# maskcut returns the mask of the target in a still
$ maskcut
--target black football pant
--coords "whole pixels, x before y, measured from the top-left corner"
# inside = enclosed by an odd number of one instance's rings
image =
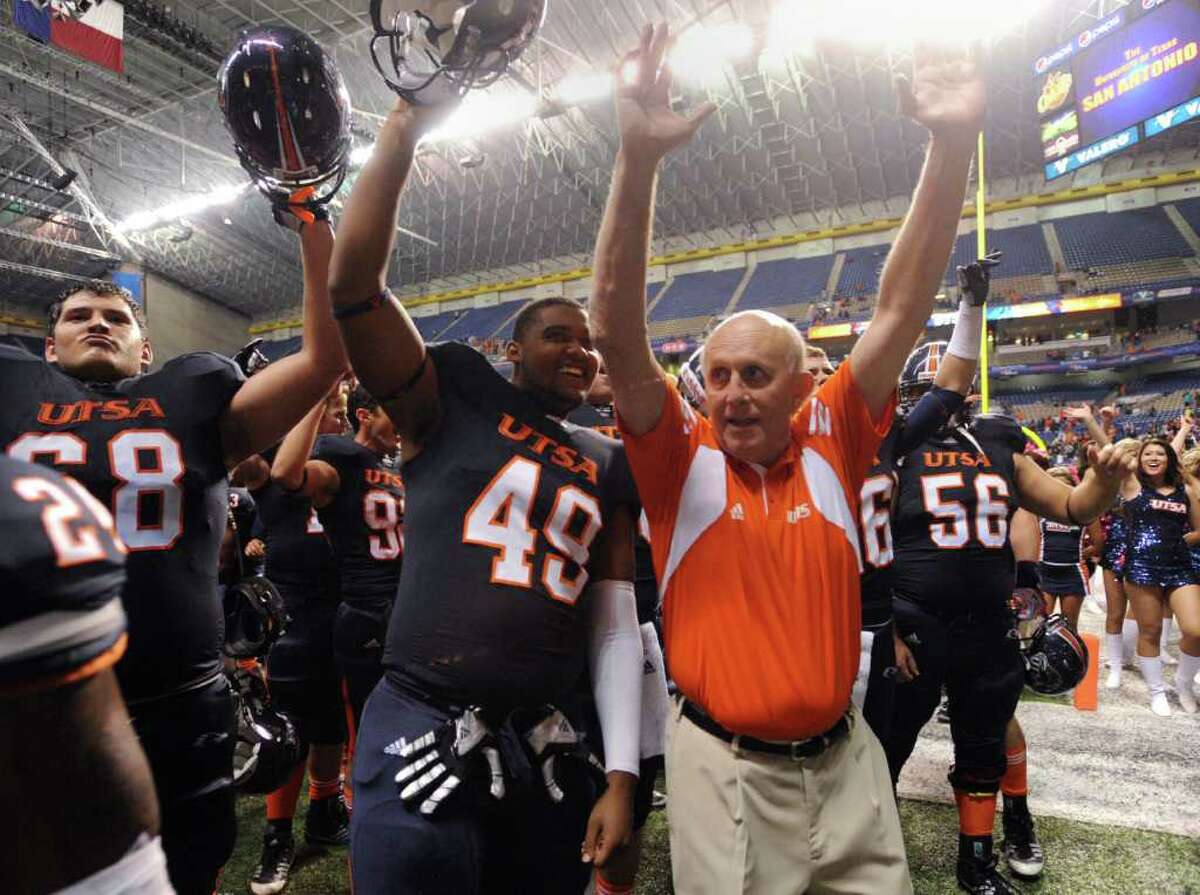
[[[893,622],[889,622],[875,629],[871,649],[870,666],[865,697],[861,708],[864,719],[881,743],[885,743],[889,735],[894,712],[896,688],[897,684],[895,650],[893,638]]]
[[[280,585],[279,589],[291,620],[282,636],[271,648],[267,662],[268,681],[273,704],[293,720],[303,744],[332,745],[344,743],[346,733],[346,713],[342,695],[341,678],[334,654],[334,629],[338,603],[328,595]]]
[[[216,886],[220,872],[232,853],[236,836],[235,797],[232,776],[234,747],[236,742],[236,715],[229,683],[222,673],[208,684],[198,689],[130,706],[133,724],[150,764],[160,808],[162,845],[166,855],[170,880],[178,895],[211,895]]]
[[[334,628],[334,648],[337,664],[344,683],[346,701],[351,717],[352,737],[357,735],[367,699],[382,677],[382,657],[391,609],[391,601],[383,601],[376,603],[343,603],[338,606]]]
[[[1017,705],[1024,683],[1024,670],[1017,641],[1010,636],[1011,618],[1004,609],[988,615],[965,614],[949,617],[935,615],[913,603],[897,598],[895,602],[895,622],[898,632],[913,653],[920,673],[914,681],[897,685],[891,729],[884,744],[894,785],[912,752],[919,733],[938,706],[943,683],[948,695],[955,763],[948,779],[955,788],[974,793],[996,793],[1006,768],[1005,731]]]
[[[406,761],[397,755],[396,743],[403,738],[411,741],[462,713],[461,707],[442,705],[403,689],[385,677],[372,695],[363,719],[353,770],[354,808],[351,817],[350,861],[355,895],[578,895],[586,889],[593,869],[580,861],[580,851],[592,807],[599,792],[583,763],[559,759],[554,774],[566,797],[560,804],[552,802],[539,775],[529,762],[511,724],[504,724],[497,736],[508,778],[506,798],[498,801],[489,796],[487,776],[470,775],[431,817],[400,801],[395,777]]]

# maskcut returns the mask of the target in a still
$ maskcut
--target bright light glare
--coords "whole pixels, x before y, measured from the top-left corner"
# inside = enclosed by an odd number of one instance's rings
[[[600,100],[611,96],[614,88],[614,75],[610,72],[599,72],[591,71],[571,74],[559,81],[553,88],[554,95],[561,104],[570,106],[583,104]]]
[[[956,44],[969,40],[990,40],[998,37],[1032,17],[1049,0],[1006,0],[1000,4],[993,0],[779,0],[771,24],[769,43],[773,49],[800,52],[816,40],[844,41],[856,45],[862,44],[904,46],[917,39]]]
[[[502,91],[491,90],[471,93],[467,95],[460,106],[440,127],[428,134],[423,142],[432,143],[466,139],[521,122],[533,117],[537,110],[537,99],[526,92]]]
[[[358,146],[352,150],[349,156],[349,162],[352,167],[360,167],[365,164],[373,152],[375,147],[375,143],[371,143]]]
[[[157,209],[135,213],[116,224],[115,228],[118,233],[143,230],[215,207],[232,203],[250,187],[249,183],[221,187],[206,193],[193,196],[165,205]]]
[[[724,64],[748,57],[753,49],[753,34],[749,26],[741,23],[727,23],[719,25],[693,27],[683,33],[669,55],[669,63],[674,74],[682,79],[701,85],[719,85],[724,79]]]

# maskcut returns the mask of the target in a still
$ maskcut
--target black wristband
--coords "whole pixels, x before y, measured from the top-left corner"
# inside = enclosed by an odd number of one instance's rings
[[[416,386],[422,377],[429,362],[429,356],[427,351],[423,356],[420,364],[412,376],[396,389],[389,393],[384,395],[373,395],[378,402],[382,404],[398,399],[404,396]]]
[[[1016,571],[1016,586],[1020,588],[1027,588],[1040,589],[1040,576],[1037,563],[1033,561],[1018,561]]]
[[[352,305],[336,308],[332,311],[334,319],[338,321],[344,321],[376,310],[384,306],[392,296],[390,290],[386,289],[365,300]]]

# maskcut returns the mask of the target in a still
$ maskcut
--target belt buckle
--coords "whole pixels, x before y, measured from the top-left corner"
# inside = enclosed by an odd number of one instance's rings
[[[819,737],[815,737],[800,741],[792,741],[790,745],[791,759],[794,761],[800,761],[806,758],[814,757],[824,751],[826,738],[823,735]],[[814,750],[814,746],[818,746],[818,741],[820,741],[819,747]]]

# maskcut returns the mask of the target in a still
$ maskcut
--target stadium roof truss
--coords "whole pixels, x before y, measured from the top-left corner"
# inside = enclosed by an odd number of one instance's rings
[[[271,316],[299,303],[301,280],[296,240],[271,222],[266,203],[254,195],[146,230],[119,235],[111,222],[223,186],[244,184],[215,104],[217,57],[240,27],[281,21],[302,28],[335,52],[355,104],[355,140],[368,145],[393,101],[368,58],[367,0],[198,0],[171,15],[219,49],[217,53],[171,35],[141,0],[126,7],[125,73],[118,75],[31,40],[13,26],[11,3],[0,0],[0,284],[0,299],[36,306],[74,278],[99,275],[130,260],[254,318]],[[481,271],[544,272],[545,263],[585,265],[599,222],[616,145],[612,105],[603,100],[564,109],[546,101],[551,85],[573,72],[610,70],[647,20],[667,20],[679,29],[732,22],[749,24],[758,46],[765,42],[773,0],[551,0],[547,26],[517,67],[517,77],[497,86],[496,103],[514,91],[534,92],[548,114],[478,136],[423,147],[402,211],[392,276],[396,283],[475,284]],[[909,194],[921,166],[923,141],[920,129],[895,114],[891,82],[911,64],[901,51],[855,52],[852,45],[826,46],[762,62],[756,53],[729,66],[705,87],[678,85],[683,105],[714,99],[719,111],[694,143],[668,160],[661,180],[657,224],[660,247],[669,250],[861,220],[882,202]],[[1052,44],[1044,35],[1075,33],[1122,4],[1107,0],[1050,0],[1042,17],[1001,40],[992,50],[988,176],[1019,179],[1039,189],[1041,163],[1029,63]],[[1195,152],[1188,134],[1157,140],[1143,153]],[[67,168],[78,175],[65,189],[54,183]]]

